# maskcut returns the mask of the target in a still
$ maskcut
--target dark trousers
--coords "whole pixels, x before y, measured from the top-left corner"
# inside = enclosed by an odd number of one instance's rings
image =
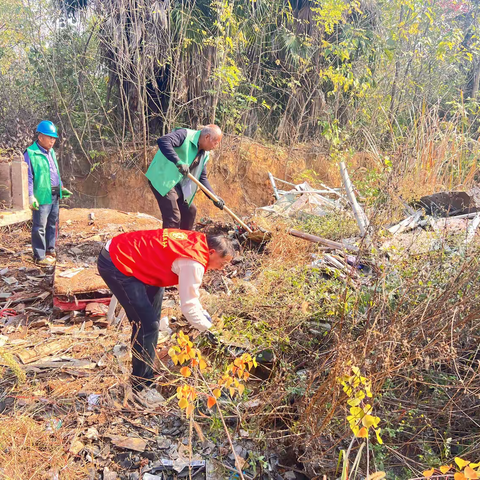
[[[197,211],[197,208],[192,204],[189,206],[184,200],[183,194],[179,185],[173,188],[164,196],[160,195],[149,181],[149,185],[156,199],[162,214],[163,228],[175,228],[185,230],[192,230],[194,225]]]
[[[140,390],[151,385],[154,374],[153,368],[155,357],[155,352],[158,340],[159,324],[164,288],[150,286],[145,284],[134,277],[127,276],[118,270],[111,260],[107,251],[103,250],[99,256],[97,265],[100,275],[123,307],[132,326],[131,344],[132,348],[132,382],[135,390]]]
[[[32,217],[33,226],[32,224],[31,240],[33,253],[34,258],[38,260],[45,258],[46,252],[55,250],[56,239],[57,235],[57,229],[59,217],[59,194],[52,194],[52,203],[43,205],[40,205],[38,210],[33,210]]]

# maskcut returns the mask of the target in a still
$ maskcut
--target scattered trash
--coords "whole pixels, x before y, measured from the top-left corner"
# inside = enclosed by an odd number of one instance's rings
[[[159,331],[162,332],[166,332],[170,334],[172,333],[172,331],[169,326],[169,320],[168,316],[167,316],[160,318]]]
[[[142,452],[146,449],[147,441],[141,438],[137,437],[129,437],[117,435],[112,435],[114,436],[110,436],[113,444],[118,447],[121,448],[132,450],[139,452]]]
[[[149,473],[145,473],[143,477],[143,480],[162,480],[164,479],[163,475],[162,477],[155,475],[153,475]]]
[[[86,305],[85,310],[85,312],[87,316],[94,317],[104,317],[107,315],[108,311],[108,306],[104,304],[95,302],[90,302]]]
[[[202,460],[192,460],[191,462],[182,460],[161,459],[159,462],[155,462],[151,467],[150,471],[154,473],[161,472],[167,472],[172,470],[178,473],[182,473],[184,470],[191,471],[192,477],[198,473],[206,467],[206,461]]]
[[[59,276],[63,278],[71,278],[73,277],[83,270],[84,270],[84,267],[80,267],[76,268],[72,268],[59,273]]]
[[[99,434],[98,430],[94,427],[89,427],[85,435],[86,438],[90,440],[98,440],[99,436]]]
[[[74,439],[69,449],[69,452],[75,455],[77,455],[85,446],[82,442],[76,439]]]
[[[52,433],[60,429],[63,423],[61,419],[53,418],[49,420],[48,420],[46,424],[46,431],[48,432],[52,432]]]
[[[127,345],[122,343],[123,344],[118,344],[114,346],[113,350],[113,354],[119,359],[121,359],[125,358],[128,354],[129,349]]]
[[[13,309],[9,308],[3,308],[1,309],[0,310],[0,318],[4,317],[13,316],[17,315],[17,311]]]
[[[118,478],[118,476],[116,472],[114,471],[110,471],[108,467],[105,467],[103,473],[103,480],[117,480]]]
[[[93,410],[96,405],[97,407],[100,403],[100,401],[101,395],[92,393],[92,394],[89,395],[87,399],[88,403],[88,410]]]
[[[3,281],[9,285],[12,285],[18,283],[18,280],[14,277],[2,277]]]
[[[275,182],[275,177],[269,174],[276,197],[278,201],[273,205],[258,208],[258,210],[269,213],[285,217],[290,217],[301,218],[307,216],[321,216],[328,215],[338,208],[342,208],[342,204],[337,198],[334,200],[326,197],[325,195],[333,195],[337,197],[341,195],[335,190],[327,187],[323,190],[313,190],[307,182],[297,185],[280,180],[283,183],[293,186],[294,188],[288,191],[277,190]]]

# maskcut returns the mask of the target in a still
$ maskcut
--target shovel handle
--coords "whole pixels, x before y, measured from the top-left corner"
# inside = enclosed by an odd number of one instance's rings
[[[215,202],[218,202],[218,197],[210,191],[196,179],[193,175],[189,173],[188,178],[192,181],[211,199]],[[249,233],[253,232],[251,228],[250,228],[233,212],[225,205],[223,209],[237,222]]]

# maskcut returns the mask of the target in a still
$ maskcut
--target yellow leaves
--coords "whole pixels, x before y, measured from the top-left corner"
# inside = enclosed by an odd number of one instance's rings
[[[465,467],[470,464],[470,462],[462,459],[459,457],[455,457],[455,462],[460,470],[461,470]]]
[[[383,440],[380,435],[381,431],[381,428],[377,428],[379,429],[375,429],[376,436],[377,440],[380,445],[383,445]]]
[[[466,466],[463,473],[464,473],[465,477],[470,480],[474,480],[478,479],[478,473],[469,466]]]
[[[368,435],[368,429],[364,427],[360,428],[356,436],[360,438],[366,438]]]
[[[474,468],[480,465],[472,463],[466,460],[461,459],[460,457],[456,457],[455,462],[461,471],[463,468],[463,472],[459,471],[454,474],[454,480],[478,480],[479,476],[479,472],[475,471]],[[451,465],[444,465],[439,468],[440,472],[444,475],[454,467]],[[423,477],[430,478],[434,473],[436,468],[432,468],[423,472]]]
[[[186,356],[182,353],[177,356],[177,358],[179,363],[182,364],[185,362],[186,358]]]
[[[352,417],[355,421],[360,420],[363,418],[364,414],[364,412],[362,408],[358,407],[353,407],[349,409]],[[349,418],[348,416],[347,419]]]
[[[211,396],[207,396],[207,405],[210,409],[216,404],[222,393],[222,388],[225,387],[232,397],[237,393],[241,396],[245,391],[245,386],[242,382],[248,380],[250,375],[249,370],[258,365],[256,361],[250,354],[245,353],[238,357],[231,363],[227,365],[226,370],[223,374],[218,383],[218,387],[213,390]],[[168,353],[175,365],[182,365],[189,361],[189,364],[185,365],[180,368],[180,374],[186,378],[192,377],[193,373],[201,372],[207,369],[207,362],[203,359],[200,351],[194,347],[188,336],[181,332],[171,337],[177,343],[169,349]],[[195,406],[194,402],[197,397],[197,391],[195,387],[187,384],[178,387],[176,395],[179,400],[178,404],[181,409],[185,410],[187,417],[194,412]],[[196,375],[192,378],[198,379],[201,375]]]
[[[386,477],[386,473],[382,471],[379,471],[367,476],[367,480],[382,480]]]
[[[362,423],[364,427],[369,428],[373,426],[373,427],[377,427],[378,423],[380,422],[380,418],[379,417],[375,417],[369,414],[366,414],[362,419]]]
[[[188,400],[192,401],[196,399],[197,395],[197,393],[194,387],[189,385],[184,385],[177,388],[177,398],[182,399],[180,398],[185,398]]]
[[[351,399],[347,401],[347,404],[354,407],[359,405],[365,397],[366,396],[364,391],[362,389],[355,394],[354,398]]]
[[[361,375],[360,369],[355,366],[350,366],[350,374],[343,375],[336,380],[342,385],[344,391],[348,397],[347,403],[350,407],[350,415],[347,416],[347,420],[354,435],[361,438],[368,438],[369,427],[375,430],[377,440],[379,444],[384,444],[380,434],[381,430],[378,426],[380,422],[380,418],[376,416],[372,415],[373,408],[371,404],[364,403],[367,398],[372,398],[371,383],[369,379]]]

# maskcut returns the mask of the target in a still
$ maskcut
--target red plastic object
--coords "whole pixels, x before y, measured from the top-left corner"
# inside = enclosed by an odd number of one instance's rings
[[[109,305],[112,297],[105,298],[89,299],[83,300],[79,300],[76,302],[70,302],[61,300],[57,297],[53,297],[53,303],[54,307],[57,307],[64,311],[68,311],[83,310],[85,309],[88,303],[100,303],[104,304]]]

